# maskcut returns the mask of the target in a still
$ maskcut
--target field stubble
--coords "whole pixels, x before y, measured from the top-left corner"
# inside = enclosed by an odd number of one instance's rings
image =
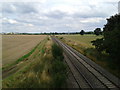
[[[11,64],[12,63],[22,56],[29,52],[39,43],[40,43],[41,40],[45,39],[46,36],[40,35],[3,35],[2,38],[2,62],[3,66],[7,64]]]

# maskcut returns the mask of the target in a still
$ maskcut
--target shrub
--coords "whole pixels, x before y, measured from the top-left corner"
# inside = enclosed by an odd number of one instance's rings
[[[95,48],[100,52],[102,52],[104,49],[103,42],[103,38],[101,39],[97,39],[93,41],[91,41],[92,45],[95,45]]]
[[[60,39],[63,39],[63,37],[60,37]]]
[[[64,65],[63,59],[64,59],[62,47],[61,49],[58,45],[54,44],[52,46],[52,53],[54,58],[52,64],[52,66],[51,71],[50,69],[53,79],[53,84],[55,88],[57,87],[61,87],[64,83],[65,84],[67,76],[67,67],[65,63]]]
[[[60,87],[64,84],[65,84],[67,76],[67,67],[62,61],[58,60],[54,60],[53,64],[52,65],[51,71],[53,79],[53,83],[54,87]]]
[[[63,52],[62,47],[61,49],[58,45],[54,44],[52,46],[52,51],[53,57],[57,59],[58,60],[63,60],[64,56],[63,58]]]

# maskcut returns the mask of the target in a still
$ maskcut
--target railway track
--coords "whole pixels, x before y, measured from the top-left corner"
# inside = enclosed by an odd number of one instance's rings
[[[116,77],[110,73],[105,70],[101,67],[86,57],[75,50],[69,46],[65,44],[60,41],[55,37],[52,37],[53,41],[62,47],[64,51],[64,55],[66,59],[65,60],[68,65],[69,69],[70,69],[75,80],[79,87],[79,88],[83,89],[84,88],[94,89],[99,88],[103,88],[107,90],[109,89],[112,90],[110,89],[119,90],[120,88],[120,80]]]

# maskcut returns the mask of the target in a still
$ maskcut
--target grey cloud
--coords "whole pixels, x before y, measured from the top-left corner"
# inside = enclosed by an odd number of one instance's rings
[[[98,10],[99,11],[95,10],[92,10],[91,8],[91,11],[81,12],[74,13],[73,16],[75,18],[89,18],[98,17],[102,17],[103,18],[104,17],[105,18],[109,16],[107,13],[103,12]]]
[[[2,12],[5,13],[3,12],[8,13],[13,13],[14,11],[14,10],[11,5],[10,3],[2,3]]]
[[[31,3],[27,4],[29,3],[3,3],[2,12],[5,13],[12,13],[10,14],[17,13],[26,14],[33,13],[37,13],[37,11],[35,7],[34,2],[33,4]]]
[[[30,4],[32,3],[28,4],[22,3],[24,4],[15,4],[15,6],[16,6],[19,11],[20,9],[20,13],[28,13],[26,14],[33,13],[37,13],[37,11],[34,6],[34,4]]]
[[[58,10],[49,12],[48,13],[44,15],[50,18],[61,19],[67,16],[67,13],[59,11],[60,10]]]
[[[114,11],[115,10],[109,11],[108,12],[108,7],[110,6],[104,6],[109,4],[104,4],[102,8],[102,5],[87,5],[84,7],[79,7],[79,6],[75,8],[76,10],[71,13],[72,14],[63,11],[65,10],[59,9],[61,10],[57,9],[59,10],[55,9],[56,10],[52,9],[53,6],[55,8],[55,6],[51,4],[47,6],[45,4],[41,9],[41,4],[35,3],[5,3],[3,6],[4,17],[15,20],[20,23],[17,24],[3,23],[3,27],[4,31],[9,32],[7,31],[14,32],[34,32],[66,32],[71,31],[71,32],[75,31],[79,31],[82,29],[86,31],[93,30],[97,27],[101,27],[101,29],[106,22],[105,18],[111,15]],[[96,17],[97,18],[102,18],[104,19],[99,21],[101,22],[89,22],[83,23],[79,21],[81,20],[86,20],[90,18],[94,18],[93,19]],[[26,26],[29,24],[31,24],[34,26],[30,27]],[[52,11],[53,10],[55,11]]]

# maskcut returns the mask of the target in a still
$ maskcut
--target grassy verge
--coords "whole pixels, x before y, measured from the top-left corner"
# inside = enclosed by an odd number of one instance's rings
[[[21,61],[22,61],[26,58],[28,57],[34,52],[38,45],[36,47],[27,54],[23,56],[16,61],[16,65],[17,64]]]
[[[37,46],[35,51],[29,56],[27,61],[25,65],[23,65],[19,71],[9,77],[4,79],[2,84],[3,86],[3,88],[51,88],[62,87],[65,83],[67,75],[66,74],[66,65],[62,62],[63,56],[61,52],[60,57],[58,56],[53,57],[56,51],[55,47],[61,51],[62,52],[62,49],[52,43],[51,39],[46,39],[43,44],[43,42]],[[25,63],[24,61],[23,63]],[[60,58],[57,58],[58,57]]]
[[[100,53],[93,47],[95,46],[92,46],[91,41],[96,39],[97,38],[101,38],[101,36],[97,36],[99,37],[92,35],[83,35],[85,36],[77,35],[69,35],[67,36],[58,36],[58,38],[62,41],[75,49],[86,56],[92,60],[96,63],[98,64],[113,74],[119,78],[120,78],[120,72],[118,67],[114,62],[114,60],[112,60],[108,57],[110,56],[104,52]]]
[[[54,44],[52,46],[53,62],[52,64],[53,64],[51,71],[52,69],[52,75],[54,82],[54,86],[57,87],[61,87],[64,83],[64,86],[67,78],[67,67],[65,63],[64,65],[63,58],[64,60],[63,53],[62,47],[61,49],[58,45]]]

